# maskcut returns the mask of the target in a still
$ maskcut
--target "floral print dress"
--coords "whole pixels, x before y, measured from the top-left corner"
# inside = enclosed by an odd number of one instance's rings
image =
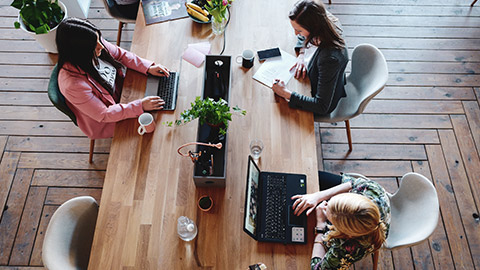
[[[373,252],[373,245],[366,245],[355,239],[332,239],[327,242],[323,242],[324,245],[328,250],[323,258],[315,257],[311,259],[311,269],[315,270],[348,269],[350,265],[360,260]],[[352,188],[349,192],[359,194],[367,197],[377,204],[379,208],[382,220],[387,228],[387,236],[390,222],[390,203],[385,191],[381,185],[371,180],[363,178],[356,178],[345,173],[342,177],[342,183],[351,182]]]

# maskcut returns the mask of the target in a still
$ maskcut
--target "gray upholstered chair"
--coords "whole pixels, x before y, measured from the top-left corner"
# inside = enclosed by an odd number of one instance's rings
[[[54,213],[48,225],[45,235],[42,252],[42,258],[45,268],[49,270],[72,270],[87,269],[89,260],[90,253],[98,212],[98,205],[94,198],[87,196],[82,196],[71,199],[61,205]]]
[[[59,66],[55,65],[52,71],[49,82],[48,87],[48,96],[53,105],[59,110],[69,117],[73,123],[77,126],[77,120],[75,115],[66,103],[65,98],[60,91],[58,83],[58,67]],[[90,139],[89,159],[89,163],[93,163],[93,156],[95,141],[94,139]]]
[[[347,96],[341,99],[334,111],[327,115],[315,116],[315,122],[327,122],[331,123],[345,121],[348,141],[349,145],[349,150],[352,151],[352,143],[349,119],[353,118],[361,114],[369,102],[385,87],[388,77],[388,70],[386,61],[383,55],[375,46],[368,44],[361,44],[356,46],[352,54],[351,61],[351,72],[347,79],[345,88]]]

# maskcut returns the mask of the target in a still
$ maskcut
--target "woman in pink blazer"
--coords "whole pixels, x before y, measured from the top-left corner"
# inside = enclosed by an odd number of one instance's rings
[[[140,73],[161,76],[169,76],[169,70],[165,67],[139,57],[132,53],[110,43],[102,38],[100,30],[88,21],[75,18],[67,18],[58,27],[56,35],[56,41],[59,54],[58,66],[59,70],[58,80],[60,91],[65,97],[67,104],[76,116],[79,128],[91,139],[113,137],[115,123],[124,119],[137,117],[145,111],[158,110],[163,109],[164,102],[159,96],[150,96],[124,104],[119,103],[126,69],[132,69]]]

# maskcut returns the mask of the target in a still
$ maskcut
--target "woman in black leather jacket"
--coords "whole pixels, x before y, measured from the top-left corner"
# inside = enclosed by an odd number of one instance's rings
[[[298,53],[297,63],[291,68],[295,70],[295,78],[303,78],[308,75],[311,85],[311,97],[305,96],[287,89],[284,82],[279,80],[275,80],[272,89],[276,94],[288,100],[290,108],[295,108],[310,111],[320,115],[328,114],[335,109],[340,99],[346,96],[345,89],[345,69],[348,62],[348,54],[344,39],[342,38],[340,25],[337,18],[325,10],[324,4],[316,0],[301,0],[295,4],[289,15],[291,22],[296,34],[299,38],[299,44],[296,48]],[[316,49],[311,59],[306,64],[305,57],[305,49],[313,45]]]

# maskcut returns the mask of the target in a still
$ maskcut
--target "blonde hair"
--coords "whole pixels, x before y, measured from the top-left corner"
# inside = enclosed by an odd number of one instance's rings
[[[353,193],[342,193],[331,198],[328,203],[329,219],[333,225],[330,228],[331,232],[327,234],[324,240],[327,241],[333,238],[340,238],[349,239],[353,238],[359,241],[360,243],[373,245],[374,249],[375,250],[379,249],[385,240],[386,225],[380,220],[380,213],[377,205],[371,200],[364,196]]]

